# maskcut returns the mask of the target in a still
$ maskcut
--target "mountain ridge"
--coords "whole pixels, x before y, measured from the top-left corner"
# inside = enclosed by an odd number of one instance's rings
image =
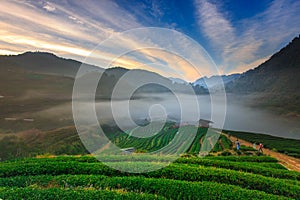
[[[300,76],[300,35],[296,37],[286,46],[273,55],[266,61],[255,68],[245,72],[234,82],[227,85],[226,88],[227,92],[233,93],[239,95],[249,95],[255,96],[253,105],[260,107],[265,107],[285,115],[300,117],[300,82],[299,84]]]
[[[261,64],[257,67],[249,70],[241,74],[221,75],[216,75],[209,77],[202,77],[191,83],[181,79],[171,77],[167,78],[156,73],[145,70],[131,69],[132,72],[148,73],[149,75],[157,78],[168,84],[165,85],[175,86],[179,88],[186,86],[190,84],[193,87],[197,94],[203,94],[207,93],[208,86],[215,87],[220,86],[220,77],[224,84],[227,92],[238,94],[246,94],[258,92],[274,93],[281,94],[285,92],[290,92],[297,93],[299,86],[298,82],[299,78],[300,52],[300,36],[293,39],[289,44],[270,57],[270,59]],[[72,59],[68,59],[60,57],[52,53],[44,52],[26,52],[22,54],[6,56],[0,56],[0,65],[16,66],[35,73],[42,73],[64,76],[74,78],[76,75],[79,68],[83,63]],[[87,69],[103,71],[111,79],[119,79],[122,75],[131,70],[121,67],[116,67],[105,69],[92,65],[84,64]],[[153,90],[153,92],[161,90],[157,88],[159,90]],[[152,91],[148,89],[147,91]]]
[[[198,79],[191,84],[194,86],[198,85],[203,87],[207,89],[208,89],[209,85],[211,87],[218,87],[223,84],[225,85],[231,82],[233,82],[239,78],[241,74],[237,73],[233,73],[235,74],[225,75],[214,75],[209,77],[205,76]]]
[[[270,91],[277,92],[281,92],[281,89],[290,90],[294,91],[300,87],[297,83],[300,77],[300,35],[292,40],[289,44],[276,53],[272,55],[269,59],[255,68],[247,71],[242,74],[241,77],[227,88],[231,92],[237,93],[258,92],[266,92]]]
[[[76,75],[78,70],[83,63],[79,61],[73,59],[69,59],[57,56],[53,53],[47,52],[41,52],[37,51],[37,52],[28,51],[21,54],[15,55],[4,55],[0,56],[0,65],[8,65],[13,67],[17,67],[35,73],[63,76],[74,78]],[[94,65],[90,65],[84,63],[85,67],[94,70],[103,70],[103,69]]]

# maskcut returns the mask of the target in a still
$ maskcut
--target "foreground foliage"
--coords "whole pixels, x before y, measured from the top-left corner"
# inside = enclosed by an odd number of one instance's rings
[[[146,173],[136,174],[118,171],[108,167],[90,156],[77,157],[69,156],[61,156],[53,158],[34,158],[3,162],[0,166],[0,180],[1,194],[0,198],[9,199],[13,199],[13,192],[18,193],[20,198],[31,199],[30,195],[46,199],[52,195],[61,199],[68,199],[75,196],[89,199],[91,195],[98,195],[102,194],[114,199],[131,199],[132,195],[144,199],[150,198],[185,199],[261,199],[300,198],[300,173],[289,171],[278,166],[275,159],[267,157],[242,157],[228,156],[224,157],[186,158],[180,158],[174,163],[165,168],[155,171]],[[136,156],[136,162],[132,163],[126,162],[126,156],[121,156],[117,157],[117,162],[113,156],[107,156],[106,161],[113,161],[112,164],[120,166],[130,169],[134,167],[147,168],[149,165],[150,156]],[[168,157],[161,157],[160,161],[168,161]],[[159,161],[151,164],[160,165]]]

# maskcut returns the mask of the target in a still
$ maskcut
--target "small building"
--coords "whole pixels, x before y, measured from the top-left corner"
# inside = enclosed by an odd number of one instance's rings
[[[213,122],[209,120],[201,119],[200,119],[198,124],[198,128],[199,127],[209,128],[210,126]]]

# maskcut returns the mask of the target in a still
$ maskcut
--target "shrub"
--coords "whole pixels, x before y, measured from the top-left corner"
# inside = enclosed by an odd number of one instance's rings
[[[134,200],[138,199],[142,200],[149,199],[149,200],[156,199],[166,199],[155,195],[147,194],[142,194],[124,191],[124,192],[113,191],[103,190],[93,190],[92,188],[88,189],[69,189],[53,188],[45,189],[33,188],[27,187],[29,188],[0,188],[0,198],[7,200],[24,199],[38,200],[43,199],[62,199],[66,200],[83,199],[100,199],[107,200],[105,199],[125,200],[123,199]]]
[[[232,153],[228,151],[224,151],[219,155],[224,156],[228,156],[232,155]]]

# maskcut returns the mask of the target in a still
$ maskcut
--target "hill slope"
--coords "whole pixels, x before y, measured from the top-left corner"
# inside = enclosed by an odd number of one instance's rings
[[[256,105],[269,107],[286,114],[293,112],[296,114],[300,114],[300,76],[300,36],[293,39],[292,42],[275,54],[268,60],[256,68],[243,73],[239,79],[227,86],[227,91],[238,94],[252,94],[259,95],[255,102]]]
[[[27,52],[18,55],[8,56],[0,56],[0,66],[3,67],[17,68],[25,70],[29,72],[43,74],[47,74],[60,76],[75,77],[78,70],[82,64],[81,62],[75,60],[62,58],[55,55],[51,53],[43,52]],[[85,64],[86,67],[92,69],[98,69],[100,68],[92,65]]]

